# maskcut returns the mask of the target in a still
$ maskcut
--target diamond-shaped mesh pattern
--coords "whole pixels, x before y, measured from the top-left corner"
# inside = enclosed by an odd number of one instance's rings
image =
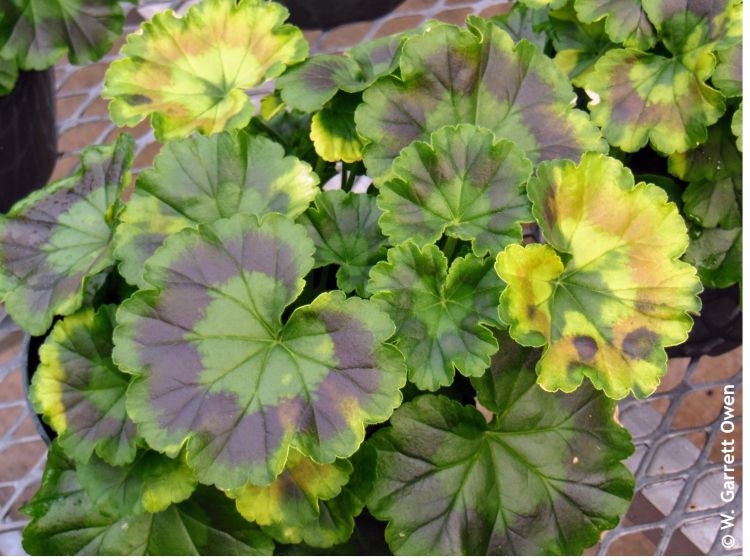
[[[735,406],[737,432],[725,436],[720,429],[725,386],[735,385],[737,403],[741,403],[741,348],[717,358],[673,359],[660,391],[645,401],[627,400],[620,403],[620,420],[633,434],[637,451],[628,464],[637,477],[636,499],[620,527],[605,534],[599,546],[589,552],[603,554],[741,554],[741,490],[729,504],[720,501],[723,480],[721,438],[733,436],[738,443],[737,455],[741,459],[741,404]],[[27,340],[0,309],[0,554],[21,554],[20,531],[27,521],[17,510],[36,491],[44,467],[45,449],[24,399],[22,374]],[[113,141],[119,131],[108,119],[106,102],[99,98],[104,71],[122,44],[121,40],[104,60],[84,68],[61,63],[56,69],[59,146],[59,159],[53,178],[65,177],[77,165],[79,152],[88,145]],[[325,32],[306,31],[313,52],[337,52],[365,40],[412,28],[431,18],[460,24],[468,13],[492,15],[506,11],[509,4],[487,0],[407,0],[393,12],[374,21],[348,24]],[[142,19],[170,6],[178,12],[186,9],[194,0],[160,1],[142,0],[137,8],[128,5],[127,33],[135,29]],[[147,122],[126,131],[136,138],[136,170],[148,165],[159,150]],[[735,512],[735,529],[720,531],[720,512]],[[728,552],[722,546],[721,539],[729,533],[736,541]],[[250,93],[256,101],[270,89],[266,87]],[[735,466],[741,471],[741,460]]]

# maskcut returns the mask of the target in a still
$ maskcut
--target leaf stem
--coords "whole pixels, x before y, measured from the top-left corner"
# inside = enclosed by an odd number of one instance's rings
[[[347,164],[342,161],[341,180],[341,190],[346,191],[347,181]]]
[[[356,167],[352,166],[349,171],[349,175],[347,179],[347,183],[345,188],[347,192],[351,190],[354,184],[354,183],[358,176],[356,172],[355,173],[355,168]]]
[[[451,260],[455,251],[456,247],[458,241],[457,238],[451,237],[447,237],[443,252],[448,260]]]
[[[259,118],[255,119],[254,123],[260,128],[271,136],[272,136],[274,140],[284,146],[286,152],[289,148],[289,145],[287,143],[272,127]]]

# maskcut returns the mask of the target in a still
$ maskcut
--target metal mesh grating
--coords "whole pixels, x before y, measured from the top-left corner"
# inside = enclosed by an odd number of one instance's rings
[[[633,434],[637,452],[627,463],[637,478],[636,498],[619,527],[605,534],[601,542],[589,554],[741,554],[741,490],[728,505],[720,500],[723,475],[720,450],[723,390],[726,385],[733,384],[741,403],[741,348],[718,358],[674,359],[658,393],[645,400],[628,399],[620,403],[620,420]],[[17,510],[37,488],[44,467],[45,449],[37,434],[23,396],[21,372],[27,340],[0,309],[0,554],[21,554],[20,531],[27,521]],[[95,64],[80,68],[63,62],[56,67],[59,143],[59,159],[53,179],[69,174],[78,163],[78,153],[88,145],[112,141],[120,131],[109,121],[106,104],[100,97],[104,71],[122,44],[121,40],[107,57]],[[460,24],[468,13],[493,15],[507,10],[507,3],[485,0],[407,0],[393,12],[374,21],[349,24],[325,32],[311,31],[305,32],[313,52],[337,52],[365,40],[415,27],[432,18]],[[143,19],[170,6],[180,13],[196,0],[157,1],[142,0],[137,8],[124,4],[129,11],[125,32],[133,31]],[[147,122],[127,131],[136,139],[136,169],[148,166],[159,149]],[[737,514],[733,530],[720,531],[720,512]],[[735,438],[741,447],[741,408],[737,410]],[[734,546],[725,551],[721,539],[729,533],[735,540]],[[250,92],[255,101],[270,90],[269,86]]]

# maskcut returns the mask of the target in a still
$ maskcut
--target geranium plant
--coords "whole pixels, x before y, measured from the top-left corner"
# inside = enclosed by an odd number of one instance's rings
[[[579,554],[617,524],[633,494],[634,480],[623,462],[634,450],[628,432],[616,421],[616,399],[653,393],[666,369],[666,348],[685,341],[700,307],[701,281],[724,285],[739,274],[732,263],[738,241],[727,233],[738,228],[739,157],[725,109],[734,103],[738,10],[732,2],[713,2],[710,16],[654,0],[517,7],[502,19],[468,18],[465,28],[433,21],[412,32],[365,43],[341,55],[312,55],[282,6],[263,0],[205,0],[180,17],[167,10],[130,36],[106,76],[104,94],[114,123],[131,127],[148,117],[163,146],[152,167],[138,174],[130,193],[133,144],[128,136],[84,151],[79,171],[18,203],[0,224],[3,301],[22,329],[43,339],[30,399],[56,433],[41,489],[24,510],[33,518],[23,535],[27,552],[47,554],[199,554],[351,553],[462,554]],[[277,89],[256,108],[245,91],[273,78]],[[703,231],[691,241],[681,210]]]
[[[105,55],[122,32],[125,17],[119,0],[0,0],[0,95],[8,94],[13,90],[20,71],[35,70],[44,70],[51,67],[66,55],[72,64],[83,64],[98,60]]]

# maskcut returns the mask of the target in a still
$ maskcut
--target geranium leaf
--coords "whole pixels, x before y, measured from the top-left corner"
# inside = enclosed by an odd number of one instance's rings
[[[587,76],[584,86],[594,100],[589,105],[592,119],[602,128],[602,133],[609,142],[627,152],[637,151],[649,141],[656,150],[668,154],[691,149],[706,140],[706,127],[716,122],[725,110],[723,95],[704,83],[713,68],[709,65],[691,70],[678,58],[668,58],[632,49],[615,49],[607,52],[595,65],[594,71]]]
[[[307,56],[308,46],[300,30],[294,26],[283,23],[288,15],[288,10],[279,4],[262,0],[241,0],[237,3],[224,0],[205,0],[190,8],[184,17],[178,17],[170,10],[156,14],[151,20],[142,24],[140,33],[131,34],[120,52],[126,57],[112,63],[106,73],[102,97],[112,100],[109,107],[112,120],[119,126],[134,126],[150,115],[156,138],[162,141],[189,136],[194,131],[211,134],[227,129],[245,127],[254,111],[251,100],[244,91],[280,74],[286,66],[302,60]]]
[[[735,145],[735,141],[730,131],[730,122],[727,116],[708,129],[708,136],[705,142],[688,151],[671,154],[668,159],[668,169],[671,174],[685,181],[690,182],[705,180],[711,180],[724,177],[742,177],[742,158]],[[741,189],[741,180],[737,186]]]
[[[107,305],[95,312],[90,308],[85,308],[57,323],[39,351],[40,365],[32,379],[30,398],[35,408],[58,434],[61,448],[72,458],[86,463],[94,452],[109,463],[122,465],[133,460],[136,453],[136,428],[125,411],[125,394],[131,377],[117,370],[111,359],[115,306]]]
[[[298,297],[304,285],[303,278],[312,267],[314,247],[303,227],[276,213],[262,218],[242,214],[194,229],[186,229],[169,238],[146,264],[146,280],[158,289],[140,291],[120,306],[115,334],[114,362],[137,376],[128,392],[127,410],[152,448],[174,456],[187,441],[187,460],[201,482],[231,490],[250,482],[257,485],[270,484],[283,469],[290,445],[321,464],[353,454],[364,437],[364,425],[386,420],[402,398],[399,389],[404,383],[403,359],[393,346],[383,344],[395,330],[392,321],[371,303],[336,292],[322,293],[311,304],[296,308],[287,321],[282,321],[282,311]]]
[[[95,507],[81,485],[80,478],[73,465],[54,443],[50,449],[41,489],[23,511],[33,519],[23,532],[23,547],[29,554],[56,556],[79,555],[270,555],[273,551],[273,542],[253,525],[247,523],[236,511],[233,503],[213,488],[202,487],[187,501],[156,514],[146,513],[124,517],[118,517]]]
[[[361,96],[339,93],[321,110],[312,116],[310,134],[316,151],[321,158],[330,162],[343,161],[347,163],[353,163],[362,160],[362,142],[356,130],[354,119],[355,111],[361,101]]]
[[[356,517],[361,513],[372,490],[375,477],[375,453],[369,446],[364,445],[351,458],[351,467],[348,482],[333,499],[319,502],[319,514],[306,523],[298,526],[290,525],[274,525],[263,527],[264,531],[280,543],[305,543],[309,546],[321,549],[326,549],[349,540],[354,530]]]
[[[604,21],[599,21],[589,24],[580,23],[571,7],[566,9],[551,11],[547,27],[556,53],[554,59],[557,64],[576,87],[583,87],[587,77],[593,70],[595,63],[609,50],[616,47],[610,40],[604,29]]]
[[[388,250],[388,260],[376,264],[371,271],[368,288],[373,294],[372,299],[385,309],[397,325],[395,343],[406,358],[409,379],[421,389],[434,390],[452,383],[455,369],[466,376],[481,376],[489,365],[490,356],[497,350],[497,345],[489,329],[483,325],[497,325],[497,299],[502,285],[492,272],[492,259],[483,260],[472,254],[454,259],[449,269],[446,257],[435,245],[427,245],[421,249],[411,241]]]
[[[706,287],[719,288],[725,288],[742,280],[742,228],[725,229],[719,228],[702,229],[699,236],[691,238],[690,245],[685,255],[685,259],[697,268],[702,282]]]
[[[713,60],[709,60],[711,51],[724,49],[740,41],[742,36],[742,2],[735,0],[718,0],[710,2],[696,2],[689,0],[670,1],[666,0],[641,0],[649,19],[656,27],[660,39],[671,53],[678,56],[684,65],[692,69],[713,64]]]
[[[23,330],[33,335],[43,335],[49,328],[55,315],[67,315],[76,311],[82,304],[85,286],[89,279],[112,264],[111,247],[112,228],[122,189],[130,180],[129,168],[133,154],[133,140],[124,134],[111,146],[95,146],[85,149],[81,156],[81,168],[73,176],[56,182],[20,201],[4,216],[0,216],[0,285],[6,310]]]
[[[410,239],[421,245],[439,240],[443,234],[456,238],[471,241],[474,253],[481,256],[489,252],[495,253],[510,243],[522,241],[521,223],[533,221],[525,191],[525,184],[531,174],[532,164],[512,141],[497,139],[492,131],[472,125],[446,126],[431,135],[429,143],[417,141],[405,148],[394,162],[392,172],[393,178],[381,186],[378,197],[378,204],[383,211],[380,227],[394,245]]]
[[[518,348],[506,339],[481,382],[481,397],[497,414],[489,424],[478,410],[440,396],[424,395],[400,407],[391,418],[391,428],[382,429],[370,440],[377,453],[377,479],[367,508],[378,518],[389,521],[385,536],[395,554],[492,555],[575,555],[598,541],[602,531],[613,528],[627,509],[634,487],[633,477],[621,462],[634,451],[628,432],[613,419],[614,403],[588,384],[572,394],[547,393],[535,384],[534,364],[538,351]]]
[[[475,124],[491,129],[498,137],[514,141],[533,162],[560,157],[578,158],[586,150],[604,151],[607,147],[586,114],[572,108],[574,94],[567,79],[551,60],[530,43],[522,40],[517,46],[508,34],[495,24],[469,17],[469,30],[437,22],[428,23],[424,34],[406,39],[400,61],[400,77],[385,77],[364,92],[363,101],[355,115],[358,132],[369,142],[364,149],[364,161],[369,174],[380,185],[388,176],[392,162],[402,149],[416,140],[428,141],[430,134],[446,125]]]
[[[737,139],[736,144],[738,150],[742,153],[742,103],[740,103],[732,118],[731,124],[731,128],[732,132]]]
[[[508,285],[500,299],[500,318],[510,325],[510,336],[525,346],[547,346],[536,368],[542,388],[570,392],[581,384],[585,376],[612,398],[623,398],[631,391],[640,398],[654,392],[667,366],[664,348],[684,342],[693,323],[689,313],[699,312],[701,287],[693,267],[678,260],[689,244],[686,227],[675,205],[667,201],[666,193],[655,185],[640,183],[634,187],[632,174],[617,160],[597,154],[585,154],[579,166],[567,160],[543,164],[527,187],[533,210],[549,245],[510,246],[497,257],[496,271]]]
[[[547,8],[555,9],[563,7],[566,3],[567,0],[519,0],[519,3],[522,4],[531,9],[536,10]]]
[[[508,13],[491,18],[490,21],[508,33],[516,44],[522,39],[525,39],[537,47],[538,51],[544,51],[547,41],[547,36],[545,32],[535,29],[546,21],[546,11],[537,9],[530,9],[521,2],[516,2]]]
[[[43,70],[53,65],[66,55],[73,64],[82,64],[97,60],[106,54],[122,31],[125,16],[117,0],[1,0],[0,8],[0,58],[15,60],[20,68],[30,70]]]
[[[0,56],[0,95],[5,95],[11,92],[15,86],[18,76],[18,67],[15,61],[13,60],[4,59]]]
[[[313,56],[301,63],[289,69],[277,80],[276,85],[284,102],[292,108],[307,112],[318,111],[340,91],[351,93],[362,92],[379,78],[392,73],[397,67],[402,44],[405,34],[389,36],[359,44],[343,55],[332,55],[324,54]]]
[[[642,0],[575,0],[574,4],[575,12],[583,23],[591,23],[598,21],[604,22],[604,29],[608,37],[615,43],[645,51],[653,47],[657,41],[656,33],[644,10]]]
[[[683,193],[682,197],[684,204],[684,213],[704,228],[713,228],[720,225],[722,228],[729,229],[741,226],[742,220],[736,194],[736,188],[741,189],[741,177],[736,185],[732,178],[723,178],[710,181],[705,180],[690,183]]]
[[[265,138],[249,136],[246,132],[229,131],[208,137],[198,136],[168,143],[156,158],[153,167],[139,173],[135,192],[122,215],[115,236],[115,254],[120,262],[120,272],[127,281],[141,287],[147,287],[142,277],[144,261],[158,248],[166,237],[186,227],[213,221],[239,213],[262,215],[272,212],[278,212],[294,218],[303,213],[319,191],[317,177],[308,164],[286,154],[281,146]]]
[[[260,486],[249,483],[239,489],[228,492],[228,496],[236,500],[238,510],[245,518],[262,526],[277,525],[282,534],[286,531],[292,531],[301,527],[318,517],[320,513],[319,500],[327,500],[336,497],[347,483],[352,470],[351,464],[343,458],[328,464],[319,464],[291,448],[284,470],[270,485]]]
[[[714,72],[711,77],[712,84],[728,98],[737,97],[742,95],[742,41],[735,45],[717,52],[716,55],[718,63]]]
[[[315,266],[334,264],[339,266],[336,278],[338,287],[345,292],[355,291],[364,298],[368,295],[366,285],[371,267],[385,256],[387,240],[381,232],[377,221],[382,214],[375,204],[375,197],[366,194],[348,193],[338,190],[320,192],[315,201],[315,207],[310,209],[298,220],[306,227],[308,234],[315,244]]]
[[[193,493],[197,485],[191,471],[184,461],[170,458],[150,450],[142,450],[131,464],[118,467],[112,466],[94,457],[88,463],[78,464],[77,469],[81,483],[95,507],[100,510],[117,517],[125,517],[146,512],[156,513],[166,510],[170,505],[187,500]]]

